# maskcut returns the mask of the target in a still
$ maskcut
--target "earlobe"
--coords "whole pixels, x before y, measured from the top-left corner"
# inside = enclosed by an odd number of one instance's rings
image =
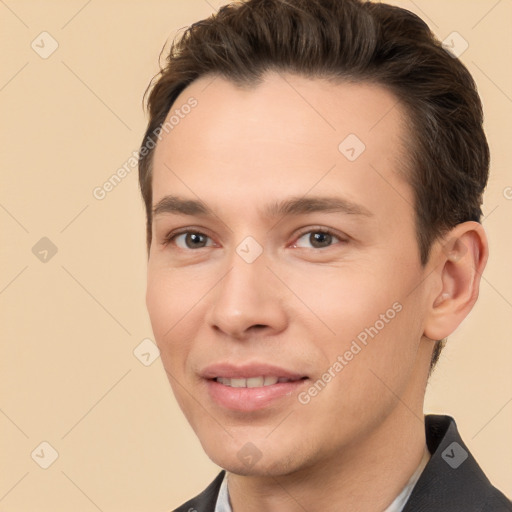
[[[438,272],[433,272],[432,277],[436,281],[430,307],[425,323],[424,336],[433,340],[444,339],[452,333],[473,308],[478,296],[480,280],[487,261],[488,251],[488,245],[484,230],[480,224],[472,221],[460,224],[451,230],[444,238],[438,242],[433,254],[437,261]]]

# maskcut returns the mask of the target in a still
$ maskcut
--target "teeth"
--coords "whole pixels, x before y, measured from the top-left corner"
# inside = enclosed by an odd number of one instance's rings
[[[228,379],[226,380],[230,380],[230,384],[227,385],[229,385],[236,388],[247,387],[247,383],[246,379],[240,378]]]
[[[232,378],[234,379],[218,377],[214,380],[222,384],[230,387],[239,388],[245,388],[243,387],[252,388],[273,385],[277,383],[286,382],[290,382],[290,379],[286,378],[280,378],[272,376],[260,376],[256,377],[252,377],[247,379],[243,378]]]
[[[246,387],[250,388],[261,387],[264,385],[264,377],[255,377],[251,378],[246,379]]]
[[[270,385],[276,384],[278,382],[278,378],[277,377],[273,377],[267,376],[269,377],[265,377],[264,384],[265,386]]]

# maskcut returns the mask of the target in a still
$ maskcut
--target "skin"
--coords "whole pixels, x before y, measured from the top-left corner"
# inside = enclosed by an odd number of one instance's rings
[[[476,222],[461,223],[434,244],[428,265],[421,266],[414,224],[414,193],[404,176],[407,129],[404,112],[393,95],[378,85],[337,83],[272,72],[257,87],[241,89],[222,78],[203,77],[186,88],[172,107],[180,108],[193,95],[199,105],[159,142],[154,153],[153,205],[169,194],[185,199],[202,200],[215,214],[210,216],[163,213],[153,218],[153,235],[148,264],[147,307],[163,364],[178,402],[210,459],[227,470],[230,498],[234,511],[269,511],[324,510],[382,511],[393,501],[417,467],[425,450],[423,402],[433,341],[448,336],[468,314],[477,299],[480,275],[488,258],[484,229]],[[310,377],[302,391],[319,379],[350,346],[352,341],[398,301],[403,309],[305,406],[294,396],[282,398],[263,410],[249,412],[229,411],[212,401],[198,372],[213,362],[268,362]],[[293,197],[324,197],[341,197],[368,210],[370,215],[325,211],[275,217],[264,214],[265,205]],[[367,148],[354,162],[349,161],[337,148],[348,134],[356,134]],[[254,238],[264,251],[253,263],[247,263],[235,250],[248,235]],[[165,244],[166,235],[183,228],[204,233],[204,246],[188,248],[185,234]],[[254,465],[247,465],[237,452],[250,441],[262,456]],[[310,235],[320,228],[333,231],[320,248]]]

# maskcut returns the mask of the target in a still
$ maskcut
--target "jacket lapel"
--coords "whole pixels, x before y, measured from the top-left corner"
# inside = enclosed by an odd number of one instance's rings
[[[448,416],[434,415],[426,415],[425,422],[427,445],[431,454],[431,458],[415,486],[402,512],[419,512],[423,511],[434,512],[458,511],[511,510],[507,508],[492,508],[491,503],[496,503],[503,498],[505,506],[507,501],[490,483],[460,437],[454,419]]]
[[[217,476],[213,482],[200,494],[174,510],[173,512],[214,512],[219,491],[225,472],[223,469]]]

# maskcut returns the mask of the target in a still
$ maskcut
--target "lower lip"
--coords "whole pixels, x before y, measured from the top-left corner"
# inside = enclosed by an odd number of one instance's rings
[[[251,388],[237,388],[224,385],[214,380],[207,380],[206,383],[210,396],[216,403],[225,408],[232,410],[247,412],[263,409],[279,399],[290,397],[296,393],[300,387],[304,386],[308,379],[303,379],[298,381],[277,383],[273,385]]]

